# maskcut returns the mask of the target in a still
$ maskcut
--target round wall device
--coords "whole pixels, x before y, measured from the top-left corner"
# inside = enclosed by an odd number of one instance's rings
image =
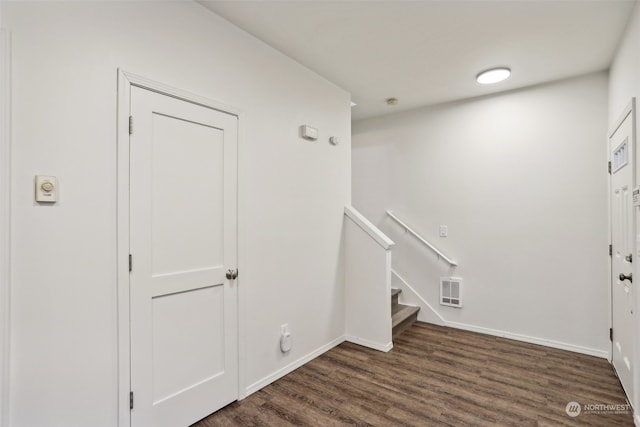
[[[289,332],[285,332],[281,335],[280,342],[280,347],[282,352],[285,353],[290,351],[292,346],[292,340],[291,333]]]

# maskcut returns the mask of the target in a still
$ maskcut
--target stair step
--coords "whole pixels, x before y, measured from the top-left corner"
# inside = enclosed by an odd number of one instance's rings
[[[398,304],[399,309],[392,316],[392,336],[395,337],[413,324],[417,319],[417,315],[420,309],[420,307],[409,306],[400,304]]]
[[[397,300],[393,302],[391,308],[391,312],[392,316],[399,312],[402,308],[402,305],[398,304]]]
[[[397,313],[392,316],[392,328],[394,328],[413,315],[418,313],[420,307],[409,306],[400,304],[398,305],[400,308]]]
[[[391,296],[391,300],[392,314],[396,314],[398,302],[399,294],[402,292],[401,289],[396,288],[392,288]]]

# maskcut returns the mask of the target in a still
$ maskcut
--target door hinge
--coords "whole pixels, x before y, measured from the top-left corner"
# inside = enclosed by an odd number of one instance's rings
[[[613,340],[613,329],[611,328],[609,328],[609,338],[612,343]]]
[[[611,161],[609,161],[608,164],[608,173],[611,174],[612,166]]]
[[[609,254],[609,256],[612,256],[612,246],[613,245],[609,244],[609,250],[608,248]]]
[[[129,254],[129,272],[133,271],[132,270],[132,256],[133,255]]]
[[[134,394],[131,390],[130,392],[130,409],[131,411],[134,407]]]
[[[132,135],[133,131],[133,116],[129,116],[129,135]]]

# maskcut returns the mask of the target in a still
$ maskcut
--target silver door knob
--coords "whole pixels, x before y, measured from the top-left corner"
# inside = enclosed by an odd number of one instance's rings
[[[625,276],[623,273],[620,273],[619,275],[619,279],[620,281],[629,280],[632,284],[632,273],[629,273],[631,274]]]
[[[226,278],[230,280],[234,280],[237,278],[238,274],[238,270],[234,270],[230,269],[226,272]]]

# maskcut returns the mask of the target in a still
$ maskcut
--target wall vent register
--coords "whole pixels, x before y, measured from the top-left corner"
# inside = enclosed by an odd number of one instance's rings
[[[454,277],[440,277],[440,304],[442,305],[460,308],[462,307],[462,297],[461,293],[462,289],[462,279]]]

